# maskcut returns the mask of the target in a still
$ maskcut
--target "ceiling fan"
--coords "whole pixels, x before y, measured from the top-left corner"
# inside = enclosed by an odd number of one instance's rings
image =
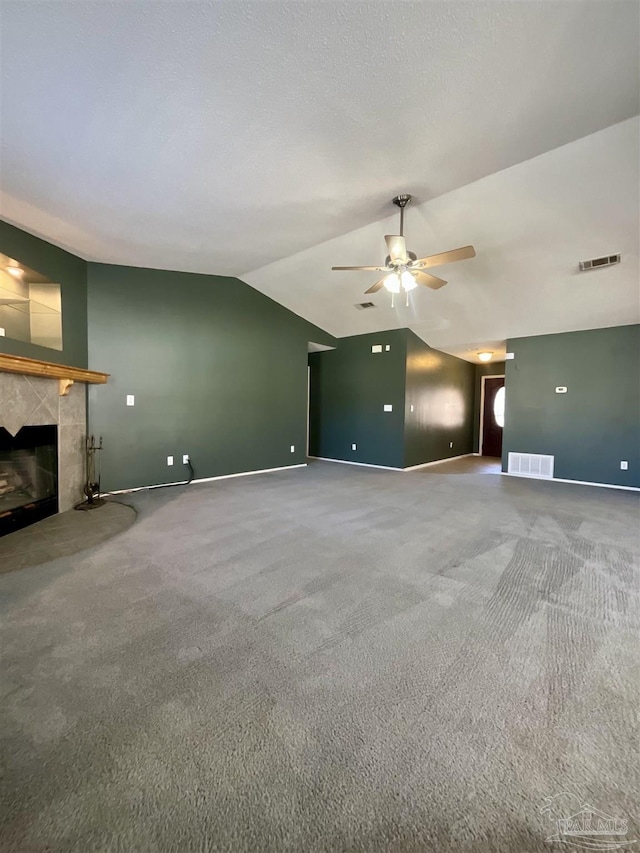
[[[403,291],[407,294],[408,305],[408,293],[419,285],[423,285],[435,290],[443,286],[448,282],[423,270],[456,261],[472,258],[476,254],[473,245],[418,259],[414,253],[407,250],[403,232],[404,226],[404,209],[411,200],[412,196],[408,194],[402,194],[393,198],[393,202],[400,210],[400,235],[386,235],[385,239],[389,253],[383,266],[334,266],[331,270],[355,270],[384,272],[386,275],[364,292],[368,294],[376,293],[383,287],[392,294],[392,308],[394,295]]]

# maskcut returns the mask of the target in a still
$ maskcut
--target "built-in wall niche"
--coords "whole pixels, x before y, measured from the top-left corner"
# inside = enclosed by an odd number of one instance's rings
[[[51,281],[44,275],[24,265],[18,260],[0,253],[0,336],[22,341],[57,350],[62,350],[62,313],[60,284]]]

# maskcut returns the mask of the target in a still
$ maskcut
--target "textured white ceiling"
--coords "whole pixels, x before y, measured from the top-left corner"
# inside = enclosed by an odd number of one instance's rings
[[[432,270],[450,283],[436,292],[421,287],[412,292],[408,309],[401,303],[392,311],[388,292],[365,297],[364,292],[379,276],[374,272],[331,272],[331,265],[382,264],[386,251],[384,233],[397,233],[397,214],[242,276],[247,282],[338,337],[408,326],[432,346],[473,361],[475,349],[488,349],[503,355],[505,338],[636,323],[640,321],[640,169],[640,122],[636,117],[407,210],[404,225],[408,247],[421,257],[471,243],[476,247],[477,257]],[[622,264],[585,273],[578,272],[578,261],[621,252]],[[355,310],[355,303],[370,300],[378,307],[364,311]]]
[[[204,272],[241,274],[385,217],[390,196],[407,189],[421,203],[634,115],[638,110],[638,2],[603,0],[468,2],[197,2],[50,2],[2,0],[1,184],[3,217],[93,260]],[[500,254],[509,252],[510,221],[499,234],[470,228],[467,220],[446,221],[447,202],[414,214],[408,222],[421,251],[439,247],[439,234],[456,244],[475,238],[481,252],[475,271],[501,269]],[[286,285],[308,293],[300,313],[325,317],[330,328],[350,329],[354,325],[328,310],[328,291],[319,291],[316,313],[309,288],[325,286],[324,267],[310,267]],[[549,231],[558,194],[550,191],[540,198],[540,231]],[[538,229],[522,247],[521,270],[544,249]],[[330,260],[357,261],[360,247],[355,244]],[[297,291],[281,301],[299,303]],[[452,287],[442,303],[460,293]]]

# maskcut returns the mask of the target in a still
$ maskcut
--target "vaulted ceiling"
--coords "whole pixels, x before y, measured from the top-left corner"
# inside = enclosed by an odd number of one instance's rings
[[[255,2],[93,3],[2,0],[1,195],[2,217],[90,260],[236,275],[337,335],[408,324],[433,345],[463,354],[471,346],[512,336],[635,321],[633,290],[638,278],[638,128],[639,92],[638,2],[601,0],[469,2]],[[451,283],[442,291],[414,294],[412,308],[391,312],[381,296],[376,309],[359,313],[353,307],[372,280],[364,274],[341,275],[327,271],[332,264],[377,263],[383,259],[382,235],[397,230],[389,199],[403,190],[416,197],[405,226],[411,249],[422,255],[474,242],[479,257],[439,271]],[[574,273],[579,258],[623,251],[621,267],[579,278]]]

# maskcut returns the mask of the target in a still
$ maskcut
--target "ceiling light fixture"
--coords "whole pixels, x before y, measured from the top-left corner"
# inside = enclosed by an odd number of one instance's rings
[[[392,294],[400,292],[400,278],[395,272],[385,277],[384,282],[384,287]]]
[[[384,282],[385,289],[392,293],[399,293],[402,289],[407,292],[417,287],[417,283],[414,277],[409,270],[405,269],[396,273],[395,272],[385,277]]]
[[[20,278],[24,275],[24,271],[21,267],[15,266],[10,266],[5,269],[9,274],[16,278]]]
[[[409,291],[417,287],[417,283],[413,275],[409,271],[405,269],[400,275],[400,279],[402,286],[405,291]]]
[[[492,359],[493,352],[488,351],[478,352],[478,359],[482,362],[488,362]]]

